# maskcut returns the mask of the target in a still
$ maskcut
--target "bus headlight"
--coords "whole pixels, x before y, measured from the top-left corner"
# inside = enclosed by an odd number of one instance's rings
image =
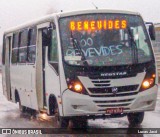
[[[74,88],[75,91],[80,92],[82,91],[82,85],[78,83],[75,83]]]
[[[150,88],[154,86],[155,82],[155,74],[151,74],[153,75],[150,75],[150,77],[146,76],[142,83],[140,90],[141,91],[143,91]]]
[[[73,90],[79,93],[81,93],[83,89],[82,85],[79,83],[71,83],[73,84],[69,84],[68,88],[71,90]]]
[[[88,94],[86,91],[86,90],[80,81],[76,80],[76,81],[69,82],[68,85],[68,90],[69,88],[72,92],[73,91],[77,93],[84,94]]]
[[[144,80],[142,84],[143,88],[147,89],[148,87],[149,89],[150,85],[152,85],[154,83],[154,79],[150,78],[152,79]]]

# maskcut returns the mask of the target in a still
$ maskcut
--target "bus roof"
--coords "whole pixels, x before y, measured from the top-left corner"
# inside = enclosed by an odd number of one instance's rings
[[[73,11],[63,12],[59,12],[48,15],[45,16],[38,19],[27,22],[23,24],[19,25],[15,27],[13,27],[5,31],[4,34],[6,34],[18,31],[22,29],[34,26],[48,21],[52,21],[54,17],[58,16],[59,17],[63,17],[75,15],[85,14],[90,13],[88,14],[93,13],[115,13],[124,14],[137,15],[141,15],[137,12],[125,11],[120,10],[116,10],[100,9],[90,9],[88,10],[81,10]]]

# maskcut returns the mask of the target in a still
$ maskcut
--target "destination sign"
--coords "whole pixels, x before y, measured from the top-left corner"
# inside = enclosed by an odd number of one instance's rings
[[[85,31],[89,30],[93,31],[100,30],[111,30],[116,29],[114,30],[122,29],[126,29],[127,27],[127,21],[125,20],[94,20],[90,21],[84,20],[86,21],[70,21],[70,25],[69,23],[70,27],[69,25],[71,31],[81,31],[85,30]]]

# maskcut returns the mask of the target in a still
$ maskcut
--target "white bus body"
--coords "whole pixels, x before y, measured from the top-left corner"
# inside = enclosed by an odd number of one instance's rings
[[[20,102],[20,106],[23,108],[30,108],[39,111],[46,110],[48,115],[54,115],[58,105],[58,112],[62,126],[66,124],[68,119],[74,119],[82,117],[84,119],[104,117],[111,116],[109,117],[120,116],[126,114],[130,118],[133,112],[132,118],[136,120],[135,116],[139,115],[143,117],[143,111],[153,111],[155,107],[158,88],[157,77],[156,64],[149,36],[147,32],[143,21],[138,13],[120,11],[102,10],[96,9],[98,10],[91,10],[56,13],[34,21],[8,30],[4,33],[2,76],[3,74],[3,92],[9,101],[15,102]],[[109,33],[109,40],[114,36],[111,35],[112,31],[118,31],[118,33],[122,42],[115,47],[113,43],[110,47],[110,53],[107,52],[107,49],[102,42],[101,48],[87,48],[91,45],[92,47],[95,38],[91,38],[89,30],[97,36],[101,36],[100,32],[104,33],[106,40]],[[129,50],[129,56],[125,49],[120,48],[125,43]],[[88,31],[80,41],[79,38],[79,32],[85,33]],[[122,52],[129,57],[125,57],[125,61],[119,59],[123,59]],[[72,45],[73,46],[66,47],[70,40]],[[82,45],[87,47],[82,50]],[[98,38],[98,42],[103,41]],[[84,26],[86,22],[88,26]],[[139,27],[136,23],[140,23]],[[78,44],[81,42],[80,47]]]

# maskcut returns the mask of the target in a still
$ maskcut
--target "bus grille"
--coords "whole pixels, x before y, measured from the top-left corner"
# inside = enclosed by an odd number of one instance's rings
[[[92,80],[92,84],[93,83],[95,87],[106,87],[110,86],[110,81],[108,80],[104,80],[100,79],[102,80],[98,79],[100,80]]]
[[[127,85],[129,86],[124,86],[116,87],[117,89],[117,93],[113,93],[112,90],[113,87],[92,88],[88,88],[88,89],[90,92],[90,96],[93,97],[94,97],[94,102],[97,106],[99,108],[98,111],[104,111],[108,108],[122,108],[127,111],[128,109],[129,111],[129,105],[134,101],[135,97],[138,93],[138,89],[139,85]]]
[[[117,88],[117,92],[115,95],[112,91],[112,89],[113,87],[97,88],[88,88],[88,90],[89,90],[91,94],[89,95],[92,97],[113,97],[126,96],[135,95],[139,92],[137,90],[139,85],[131,85],[127,86],[115,87]]]

